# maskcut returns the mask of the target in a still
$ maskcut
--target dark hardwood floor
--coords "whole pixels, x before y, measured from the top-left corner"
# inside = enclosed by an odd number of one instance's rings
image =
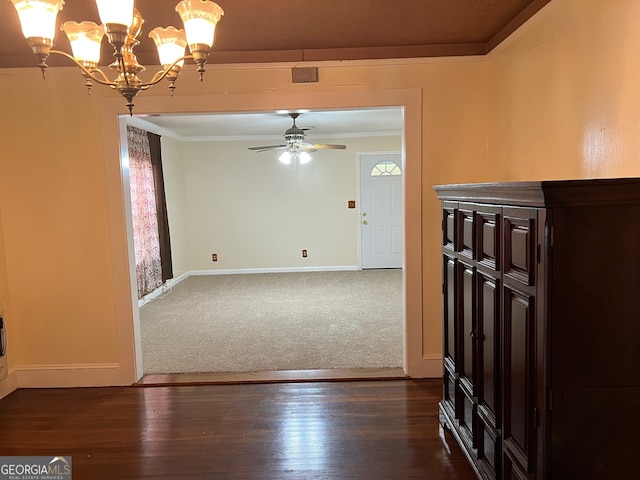
[[[172,479],[390,479],[471,480],[476,478],[454,439],[439,427],[437,403],[441,396],[441,380],[396,380],[250,384],[52,389],[20,389],[0,401],[0,455],[72,455],[73,480]]]

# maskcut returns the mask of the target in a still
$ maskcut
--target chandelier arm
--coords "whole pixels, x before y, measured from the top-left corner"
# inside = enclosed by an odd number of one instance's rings
[[[105,85],[110,87],[114,87],[115,83],[109,80],[104,73],[98,68],[93,69],[89,70],[83,65],[76,60],[73,56],[63,51],[51,50],[50,53],[60,55],[65,57],[71,60],[82,70],[84,74],[90,77],[90,79],[100,84]],[[95,76],[94,73],[99,73],[102,78]]]
[[[170,65],[162,70],[158,71],[153,77],[150,82],[141,84],[143,89],[147,89],[152,86],[155,85],[164,79],[168,74],[172,72],[175,66],[180,62],[189,59],[193,59],[193,55],[187,55],[179,58]]]

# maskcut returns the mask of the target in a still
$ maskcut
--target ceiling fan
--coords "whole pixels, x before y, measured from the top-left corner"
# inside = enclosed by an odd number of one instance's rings
[[[283,135],[286,141],[286,144],[253,147],[249,147],[249,150],[253,150],[259,152],[281,149],[286,149],[292,153],[299,152],[314,152],[321,149],[345,149],[347,145],[319,144],[305,142],[305,129],[298,127],[295,122],[300,113],[289,113],[289,116],[293,119],[293,124],[291,128],[287,129]]]

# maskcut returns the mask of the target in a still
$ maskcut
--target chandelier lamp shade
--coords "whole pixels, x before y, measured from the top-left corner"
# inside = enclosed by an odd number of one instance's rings
[[[78,22],[68,21],[59,26],[70,42],[72,54],[52,49],[57,25],[57,17],[64,4],[64,0],[11,0],[17,11],[23,33],[37,59],[44,78],[48,66],[46,62],[50,54],[61,55],[70,59],[80,68],[85,79],[85,86],[90,90],[94,82],[114,89],[127,100],[127,106],[131,115],[134,107],[133,99],[142,91],[146,90],[167,78],[171,95],[175,89],[175,83],[185,60],[192,58],[202,81],[207,60],[213,45],[216,26],[224,13],[220,5],[208,0],[182,0],[175,8],[183,23],[185,29],[177,29],[171,26],[155,28],[148,34],[157,47],[161,68],[148,82],[143,82],[138,75],[146,69],[139,64],[133,50],[138,44],[144,20],[135,6],[133,0],[95,0],[102,25],[87,21]],[[108,67],[116,73],[112,81],[99,67],[102,41],[105,36],[113,48],[115,61]]]

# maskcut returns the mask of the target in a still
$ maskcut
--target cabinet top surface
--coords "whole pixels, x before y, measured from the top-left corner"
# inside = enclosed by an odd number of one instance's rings
[[[617,178],[615,179],[589,179],[522,182],[482,183],[438,185],[433,187],[440,200],[449,200],[537,207],[587,206],[594,205],[640,204],[640,178]]]

